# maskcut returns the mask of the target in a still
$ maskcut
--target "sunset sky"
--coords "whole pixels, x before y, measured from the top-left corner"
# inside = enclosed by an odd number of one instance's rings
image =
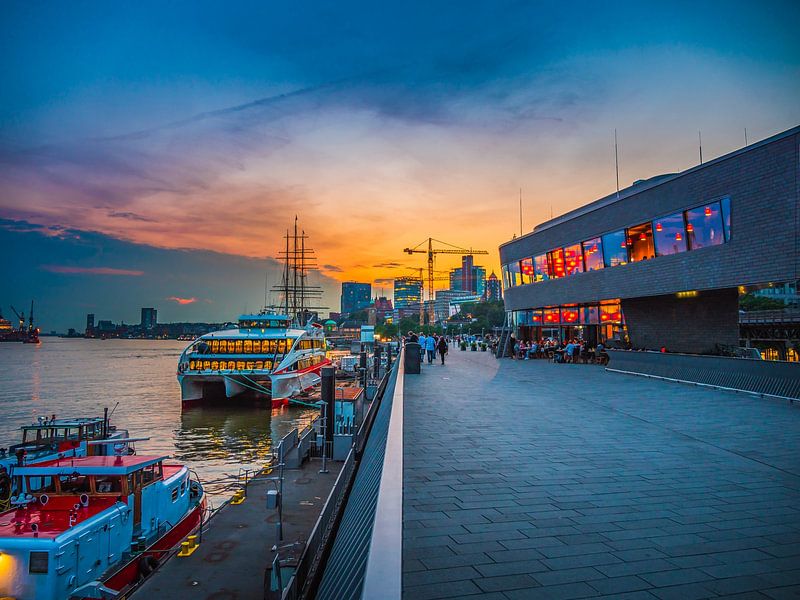
[[[524,229],[614,191],[614,128],[620,137],[620,184],[696,165],[700,129],[706,160],[743,146],[745,127],[750,143],[800,124],[800,8],[799,2],[359,2],[4,2],[0,34],[0,239],[2,250],[0,309],[36,300],[43,329],[82,328],[86,311],[115,320],[138,321],[139,306],[157,306],[160,321],[227,320],[263,304],[265,277],[277,284],[275,257],[283,232],[297,214],[317,253],[328,306],[338,311],[338,282],[345,279],[371,281],[390,294],[392,278],[424,265],[424,255],[406,256],[401,249],[432,238],[491,251],[476,262],[499,271],[497,246],[519,232],[519,189],[523,194]],[[441,259],[437,268],[446,269],[456,262]]]

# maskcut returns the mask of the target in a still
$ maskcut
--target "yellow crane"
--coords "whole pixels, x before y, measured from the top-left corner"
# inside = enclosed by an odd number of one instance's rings
[[[438,254],[443,254],[467,256],[472,255],[487,255],[490,253],[485,250],[476,250],[472,248],[464,248],[457,246],[438,240],[429,237],[428,239],[413,247],[404,248],[404,252],[411,255],[418,253],[427,254],[428,274],[427,282],[428,286],[428,299],[432,301],[434,297],[433,289],[434,281],[434,257]],[[434,324],[434,308],[431,301],[428,312],[430,325]],[[422,326],[423,307],[423,299],[421,294],[421,310],[420,323]],[[434,242],[447,247],[434,247]],[[427,244],[427,248],[423,247]]]

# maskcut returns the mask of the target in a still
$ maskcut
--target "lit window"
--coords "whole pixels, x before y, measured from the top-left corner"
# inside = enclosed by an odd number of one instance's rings
[[[522,284],[528,284],[534,282],[534,271],[533,262],[532,258],[525,258],[520,261],[520,266],[521,280]]]
[[[687,236],[689,240],[689,247],[693,250],[724,243],[724,237],[722,217],[719,202],[715,202],[693,209],[686,211],[686,226]]]
[[[582,243],[583,254],[586,270],[587,272],[602,269],[604,265],[602,242],[602,238],[598,237],[586,241]]]
[[[520,264],[518,261],[508,265],[509,279],[510,287],[518,286],[522,284],[521,277]]]
[[[219,340],[219,352],[222,353],[228,353],[228,345],[227,340],[223,339]]]
[[[580,312],[576,306],[566,306],[561,308],[561,323],[569,325],[575,325],[579,323]]]
[[[252,345],[252,340],[247,339],[243,341],[243,352],[249,354],[251,354],[253,350]]]
[[[568,246],[564,248],[565,274],[570,275],[583,272],[583,261],[581,244],[573,244],[575,245]]]
[[[230,370],[234,370],[236,367],[236,363],[233,361],[228,361],[227,364],[227,369]]]
[[[215,339],[211,341],[211,352],[215,354],[219,352],[219,341]]]
[[[657,256],[661,256],[674,254],[687,251],[687,245],[683,213],[677,213],[654,220],[654,234],[655,248]]]
[[[601,304],[599,308],[600,315],[600,324],[619,324],[622,320],[622,315],[620,305],[617,301],[614,303],[607,303]]]
[[[243,343],[244,342],[240,339],[239,339],[235,341],[235,351],[237,354],[242,353]]]
[[[255,361],[254,368],[257,370],[262,370],[264,365],[264,362],[260,360],[259,361]]]
[[[612,267],[627,264],[628,260],[628,246],[626,242],[625,231],[618,231],[602,236],[602,246],[604,257],[604,261],[605,267]]]
[[[246,364],[246,369],[249,370],[253,370],[254,368],[254,361],[247,361]]]
[[[559,308],[549,308],[543,310],[543,320],[545,325],[559,324],[560,320],[560,313]]]
[[[582,307],[582,323],[587,324],[595,325],[599,323],[599,307],[596,305],[590,305]]]
[[[549,252],[548,253],[549,271],[552,278],[560,278],[565,276],[565,269],[564,252],[562,248],[559,248]]]
[[[236,369],[239,370],[244,370],[245,368],[245,362],[243,361],[236,361]]]
[[[653,237],[652,224],[649,222],[628,228],[626,241],[629,246],[629,254],[631,263],[650,259],[655,256]]]
[[[262,344],[261,340],[254,340],[252,343],[252,351],[254,354],[258,354],[262,352]]]
[[[721,207],[722,215],[725,238],[726,241],[729,241],[731,237],[731,202],[730,197],[725,197],[720,201]]]
[[[211,369],[216,371],[217,370],[219,369],[219,362],[215,360],[213,361],[211,361]]]

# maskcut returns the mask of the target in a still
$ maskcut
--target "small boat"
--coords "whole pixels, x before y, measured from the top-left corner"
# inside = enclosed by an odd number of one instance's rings
[[[238,328],[205,334],[190,344],[180,356],[177,375],[181,387],[182,403],[185,408],[196,402],[222,396],[226,398],[247,397],[270,400],[273,408],[286,405],[291,397],[320,383],[320,369],[329,363],[323,328],[313,323],[302,327],[293,324],[289,316],[266,313],[239,316]]]
[[[187,466],[173,462],[164,456],[124,455],[115,446],[116,456],[65,457],[18,467],[15,475],[24,478],[26,491],[12,498],[12,508],[0,514],[0,596],[29,600],[54,600],[96,598],[122,598],[169,556],[185,537],[195,532],[202,524],[206,501],[200,481],[192,480]]]
[[[36,423],[21,427],[21,442],[6,448],[0,448],[0,510],[6,509],[11,495],[24,491],[24,481],[14,475],[17,467],[60,458],[93,455],[108,455],[115,451],[114,444],[120,445],[116,451],[130,455],[136,451],[133,442],[129,439],[127,430],[119,429],[111,425],[107,416],[86,418],[58,419],[53,415],[49,417],[39,417]]]

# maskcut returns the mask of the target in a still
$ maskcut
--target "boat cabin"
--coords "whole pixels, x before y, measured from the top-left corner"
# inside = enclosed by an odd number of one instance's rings
[[[28,454],[32,455],[42,451],[59,452],[74,450],[84,442],[103,438],[109,428],[103,418],[58,419],[52,418],[50,419],[41,419],[39,423],[21,427],[22,435],[21,443],[11,446],[6,453],[6,449],[0,449],[0,458],[7,456],[13,456],[20,450],[24,450]]]

